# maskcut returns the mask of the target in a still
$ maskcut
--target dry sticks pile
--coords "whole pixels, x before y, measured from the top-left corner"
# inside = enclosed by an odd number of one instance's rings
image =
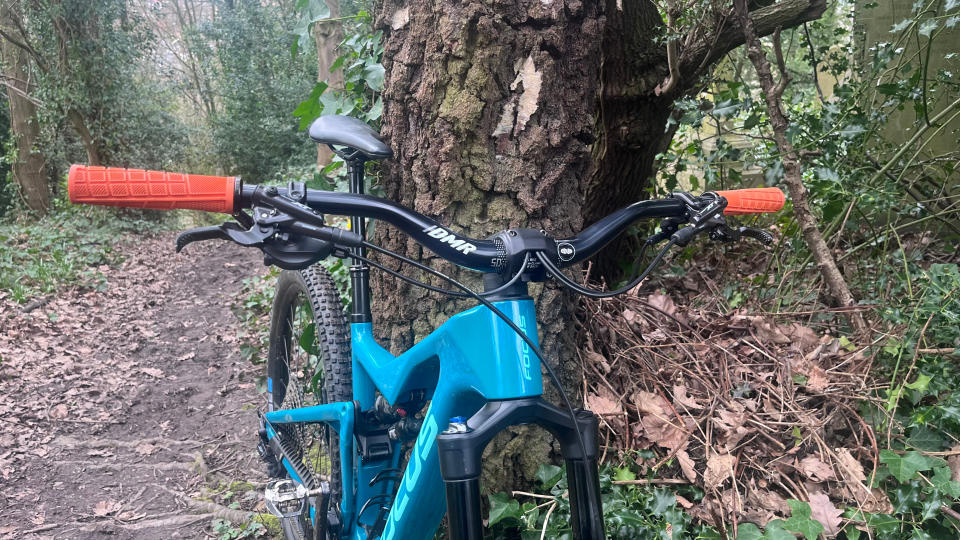
[[[679,502],[698,518],[735,535],[738,523],[750,522],[763,526],[772,519],[790,517],[786,498],[807,501],[827,534],[834,534],[844,525],[838,507],[858,507],[869,512],[890,512],[892,503],[880,490],[868,488],[877,465],[878,447],[873,428],[858,414],[858,408],[871,392],[868,374],[872,358],[849,342],[785,319],[706,309],[678,309],[671,297],[659,293],[638,295],[637,291],[605,300],[584,300],[579,317],[589,342],[581,358],[585,375],[583,382],[587,405],[601,416],[608,460],[618,458],[651,477],[681,479],[704,488],[706,495],[698,505],[678,497]]]

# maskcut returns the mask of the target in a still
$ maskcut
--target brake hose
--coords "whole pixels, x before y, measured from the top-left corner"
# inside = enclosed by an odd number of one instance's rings
[[[675,244],[675,240],[672,239],[660,249],[655,257],[643,272],[621,288],[610,291],[605,291],[583,287],[562,273],[560,269],[541,251],[536,254],[538,258],[551,275],[564,285],[578,293],[582,294],[591,298],[606,298],[618,295],[626,292],[632,289],[642,282],[660,263],[668,250]],[[646,250],[647,243],[644,247]]]

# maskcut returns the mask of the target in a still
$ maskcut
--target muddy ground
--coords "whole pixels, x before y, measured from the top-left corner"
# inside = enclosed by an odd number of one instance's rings
[[[214,520],[225,517],[243,518],[243,513],[231,513],[226,506],[255,509],[260,495],[257,488],[266,478],[255,451],[258,396],[254,383],[260,369],[241,359],[238,345],[239,323],[229,308],[244,279],[265,271],[258,252],[222,243],[190,246],[184,254],[174,255],[172,234],[122,243],[123,264],[99,269],[106,278],[99,290],[63,290],[26,314],[19,305],[0,297],[0,482],[0,538],[215,538]]]

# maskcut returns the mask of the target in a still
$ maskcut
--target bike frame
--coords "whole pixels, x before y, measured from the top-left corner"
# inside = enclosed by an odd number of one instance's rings
[[[455,315],[404,353],[396,357],[376,342],[370,315],[368,269],[356,259],[351,269],[352,285],[351,341],[354,401],[267,412],[264,416],[269,439],[275,436],[274,424],[308,422],[329,424],[339,435],[342,487],[340,511],[342,540],[368,540],[368,528],[378,521],[382,507],[390,507],[380,540],[432,539],[449,506],[450,537],[456,539],[482,538],[479,494],[480,454],[495,434],[511,424],[538,423],[558,437],[566,461],[575,535],[579,538],[603,538],[596,460],[596,417],[581,410],[574,425],[568,413],[542,400],[543,385],[539,362],[524,340],[491,310],[481,305]],[[355,414],[374,408],[377,390],[392,405],[412,392],[423,392],[430,403],[397,490],[392,499],[401,452],[400,443],[393,441],[389,459],[364,459],[357,444]],[[523,283],[520,294],[493,304],[538,345],[536,309]],[[351,192],[363,192],[362,163],[351,163]],[[468,418],[457,433],[447,431],[454,417]],[[353,217],[353,229],[363,236],[364,220]],[[579,450],[575,431],[581,432],[587,456]],[[301,481],[285,458],[282,463],[295,481]]]

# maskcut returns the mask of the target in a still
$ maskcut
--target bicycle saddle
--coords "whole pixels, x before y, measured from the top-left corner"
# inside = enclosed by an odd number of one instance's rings
[[[393,152],[382,140],[377,132],[360,120],[350,117],[338,115],[328,115],[317,118],[311,125],[309,129],[309,136],[317,143],[340,146],[345,146],[356,150],[363,154],[367,159],[376,160],[391,157]]]

